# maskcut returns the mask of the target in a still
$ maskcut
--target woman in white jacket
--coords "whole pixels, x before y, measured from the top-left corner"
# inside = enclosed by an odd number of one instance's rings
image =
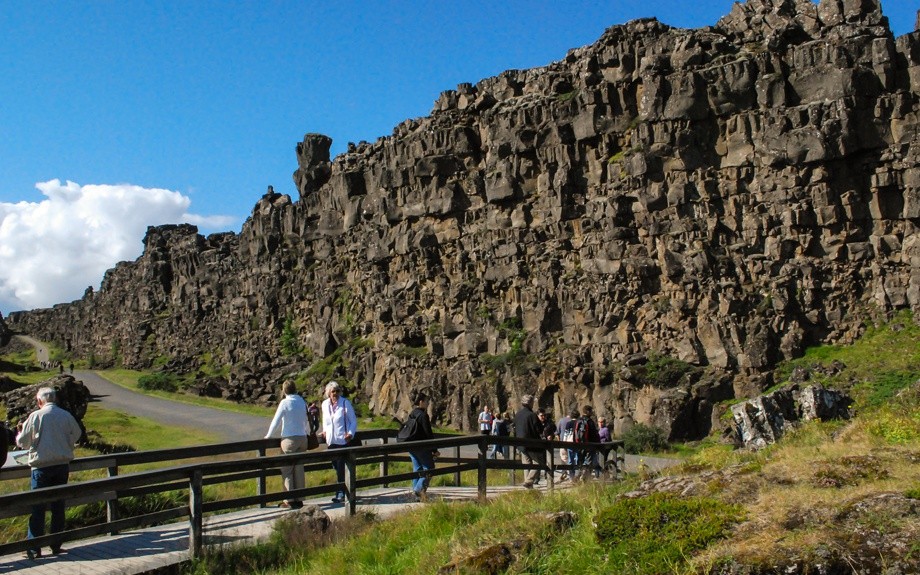
[[[324,438],[329,450],[333,449],[347,447],[357,433],[357,418],[353,406],[347,398],[341,397],[341,389],[338,383],[331,380],[325,387],[326,398],[321,405],[322,425],[322,431],[319,435]],[[338,483],[343,483],[345,479],[345,458],[334,458],[332,462],[333,467],[336,471]],[[344,491],[340,489],[332,500],[335,504],[343,502],[345,497]]]

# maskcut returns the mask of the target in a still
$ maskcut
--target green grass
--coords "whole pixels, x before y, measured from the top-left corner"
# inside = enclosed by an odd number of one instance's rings
[[[829,345],[809,348],[802,358],[785,363],[778,368],[776,381],[786,382],[795,368],[804,368],[809,374],[809,382],[820,383],[828,387],[849,390],[853,395],[858,408],[878,408],[902,390],[920,378],[920,329],[909,312],[903,312],[887,323],[868,327],[862,337],[852,345],[846,346]]]
[[[126,369],[108,369],[95,372],[100,376],[113,383],[144,394],[180,402],[233,412],[264,417],[271,417],[276,408],[236,403],[216,398],[200,397],[178,392],[155,391],[142,389],[138,384],[139,379],[148,374],[144,372]]]

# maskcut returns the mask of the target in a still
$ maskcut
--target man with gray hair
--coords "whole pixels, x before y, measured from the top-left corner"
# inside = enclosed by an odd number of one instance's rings
[[[29,450],[28,461],[31,468],[31,489],[35,489],[66,484],[69,476],[69,463],[74,457],[74,445],[81,437],[82,431],[76,419],[66,410],[55,405],[56,391],[49,387],[41,387],[36,394],[38,409],[30,414],[24,422],[20,422],[16,442],[20,448]],[[43,536],[45,531],[45,503],[33,506],[28,529],[28,539]],[[50,503],[51,518],[50,533],[56,533],[64,530],[64,500]],[[27,555],[31,560],[41,556],[40,548],[27,550]],[[56,555],[62,552],[61,544],[51,546],[52,553]]]
[[[521,400],[522,406],[514,417],[515,436],[519,438],[541,440],[542,425],[533,410],[534,396],[529,394],[523,396]],[[545,467],[545,449],[541,448],[536,449],[526,448],[521,451],[522,462],[526,465],[538,465],[540,468],[528,469],[525,473],[525,479],[523,486],[528,489],[532,489],[535,483],[539,482],[541,468]]]

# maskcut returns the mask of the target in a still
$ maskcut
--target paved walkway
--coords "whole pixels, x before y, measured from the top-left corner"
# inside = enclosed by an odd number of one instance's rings
[[[67,552],[57,556],[46,556],[33,561],[18,555],[0,557],[0,573],[20,573],[24,575],[78,575],[139,574],[186,561],[188,557],[188,521],[179,523],[125,532],[118,535],[70,542],[65,546]],[[204,528],[204,544],[211,547],[232,544],[251,544],[269,537],[275,521],[294,511],[273,507],[252,509],[206,517]],[[407,487],[371,489],[359,492],[358,510],[375,513],[380,518],[425,504],[415,502]],[[433,487],[428,490],[432,500],[455,501],[476,499],[477,495],[476,487]],[[328,497],[305,502],[320,507],[334,520],[345,516],[344,505],[330,503]],[[523,488],[518,487],[489,487],[489,497]]]

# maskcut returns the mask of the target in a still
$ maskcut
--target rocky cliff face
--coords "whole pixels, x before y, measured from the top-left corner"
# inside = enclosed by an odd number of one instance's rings
[[[2,314],[0,314],[0,347],[7,345],[11,338],[12,334],[9,329],[4,320]]]
[[[761,391],[769,367],[815,343],[849,341],[867,316],[920,305],[920,139],[920,33],[893,38],[877,0],[748,0],[710,28],[684,31],[648,19],[610,28],[597,42],[543,68],[505,73],[440,94],[430,116],[397,125],[392,134],[330,160],[328,137],[309,133],[297,147],[297,201],[268,189],[239,233],[202,237],[192,225],[149,228],[142,257],[109,270],[98,293],[52,309],[10,314],[10,327],[61,343],[79,355],[136,366],[162,365],[224,378],[224,395],[249,401],[264,397],[285,374],[298,373],[317,385],[332,376],[347,381],[376,412],[405,415],[410,389],[425,388],[432,395],[434,416],[441,423],[469,429],[482,403],[512,408],[522,392],[536,393],[539,403],[558,412],[590,403],[621,431],[635,420],[663,426],[675,437],[699,436],[709,431],[715,401]]]

